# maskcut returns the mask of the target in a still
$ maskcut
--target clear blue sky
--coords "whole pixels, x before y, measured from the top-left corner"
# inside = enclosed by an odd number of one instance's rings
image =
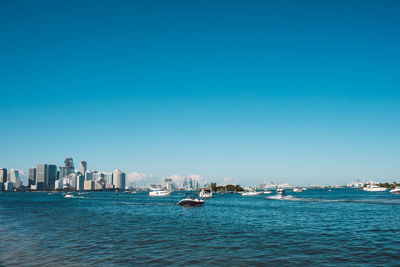
[[[288,182],[295,184],[330,184],[348,182],[359,177],[391,181],[400,178],[400,1],[102,1],[4,1],[0,1],[0,93],[1,138],[0,167],[25,170],[39,163],[61,164],[66,156],[87,161],[89,169],[108,170],[119,168],[127,172],[138,171],[160,177],[166,174],[197,174],[219,181],[226,177],[242,184],[256,184],[263,181]]]

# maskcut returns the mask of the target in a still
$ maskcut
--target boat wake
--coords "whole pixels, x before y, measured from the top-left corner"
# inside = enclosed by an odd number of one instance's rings
[[[275,196],[270,196],[265,199],[269,199],[275,200],[290,201],[308,201],[307,199],[303,198],[299,198],[289,195],[287,195],[283,197],[280,195],[273,195]]]
[[[167,203],[148,203],[132,202],[113,202],[115,203],[125,205],[148,205],[165,206],[174,206],[177,204]]]

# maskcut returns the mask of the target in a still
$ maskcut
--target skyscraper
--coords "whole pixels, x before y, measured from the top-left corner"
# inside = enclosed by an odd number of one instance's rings
[[[29,175],[28,182],[28,186],[35,185],[36,183],[36,170],[38,169],[34,168],[29,168]]]
[[[120,170],[115,170],[113,173],[113,183],[115,188],[120,189],[125,189],[125,183],[126,177],[125,173]]]
[[[56,165],[46,164],[38,164],[36,170],[36,189],[39,190],[53,190],[55,185],[55,181],[57,173],[57,167]]]
[[[9,181],[13,183],[14,187],[18,189],[22,185],[19,174],[19,171],[12,168],[8,174],[9,178]]]
[[[4,185],[7,181],[7,169],[3,168],[1,168],[0,171],[0,191],[3,191],[4,189]]]
[[[65,166],[60,166],[60,178],[61,178],[65,177],[74,172],[74,168],[73,159],[71,158],[66,158],[64,162],[65,164]]]
[[[77,190],[82,191],[84,190],[84,186],[85,178],[82,174],[78,174],[76,178],[76,188]]]
[[[79,170],[81,174],[85,175],[85,174],[87,170],[87,162],[85,161],[81,161],[80,164],[80,170]]]

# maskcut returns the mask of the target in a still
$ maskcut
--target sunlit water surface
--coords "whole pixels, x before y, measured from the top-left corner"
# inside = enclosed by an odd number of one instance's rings
[[[400,264],[400,195],[393,195],[388,192],[368,192],[352,189],[333,189],[331,193],[326,190],[309,190],[299,193],[289,192],[286,199],[277,198],[274,194],[248,197],[235,194],[215,195],[200,208],[183,208],[175,205],[184,194],[176,191],[169,197],[150,198],[146,192],[135,194],[118,194],[107,192],[89,193],[70,199],[64,198],[62,194],[49,195],[45,193],[0,193],[0,266],[31,265],[50,266],[114,266],[151,265],[277,265],[345,265],[349,266],[380,265],[392,266]]]

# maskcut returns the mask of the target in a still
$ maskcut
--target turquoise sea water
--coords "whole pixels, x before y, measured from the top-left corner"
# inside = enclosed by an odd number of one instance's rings
[[[183,192],[174,192],[170,197],[152,198],[146,193],[116,195],[110,192],[89,193],[70,199],[63,198],[62,194],[49,195],[45,193],[0,193],[0,266],[32,265],[43,266],[121,266],[144,265],[237,265],[302,266],[306,265],[329,266],[343,265],[348,266],[394,266],[400,264],[400,195],[392,195],[387,192],[368,192],[352,189],[333,189],[331,193],[326,190],[309,190],[299,193],[289,192],[285,201],[270,195],[246,197],[236,194],[215,195],[199,208],[185,208],[175,205],[183,196]]]

